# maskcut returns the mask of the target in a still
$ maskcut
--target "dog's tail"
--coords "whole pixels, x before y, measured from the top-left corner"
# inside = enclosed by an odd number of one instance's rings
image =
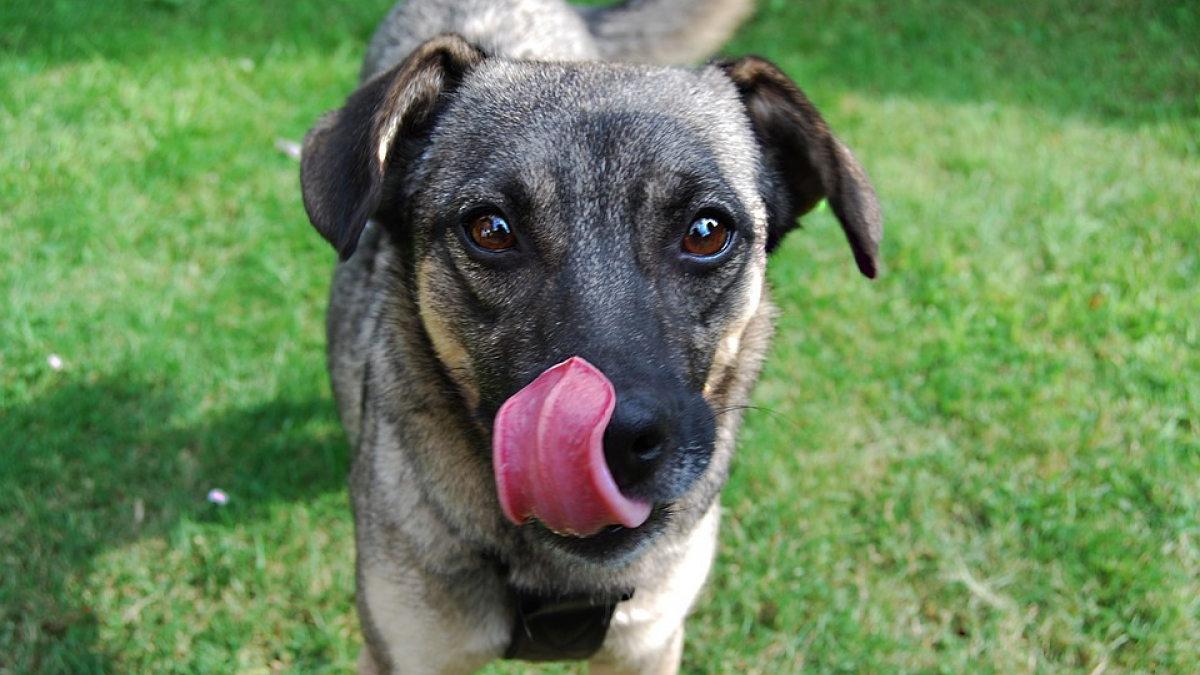
[[[712,56],[724,43],[753,8],[755,0],[626,0],[614,6],[582,9],[583,16],[596,40],[602,58],[609,60],[632,61],[665,64],[690,64]]]

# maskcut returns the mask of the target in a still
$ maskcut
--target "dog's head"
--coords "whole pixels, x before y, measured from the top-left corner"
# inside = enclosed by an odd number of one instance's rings
[[[858,163],[799,89],[771,63],[753,57],[691,70],[608,64],[540,65],[489,58],[456,36],[444,36],[425,43],[404,62],[369,81],[311,131],[304,144],[302,171],[304,202],[314,226],[346,258],[352,255],[367,219],[372,219],[405,255],[423,330],[466,405],[493,431],[494,448],[480,448],[481,461],[493,461],[501,505],[515,523],[532,516],[548,527],[525,528],[535,537],[592,558],[613,559],[629,553],[678,518],[700,517],[724,480],[724,466],[712,461],[722,413],[744,402],[726,382],[735,371],[751,380],[761,358],[761,338],[746,349],[747,332],[765,330],[765,258],[801,216],[825,198],[841,222],[862,273],[874,278],[882,224],[873,189]]]

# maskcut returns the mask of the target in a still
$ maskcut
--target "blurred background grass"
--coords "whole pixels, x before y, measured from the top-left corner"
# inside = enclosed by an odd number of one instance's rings
[[[761,0],[759,10],[726,51],[774,58],[803,86],[874,176],[887,216],[884,277],[874,284],[858,279],[840,231],[826,213],[814,214],[771,263],[781,314],[777,342],[745,430],[729,492],[718,568],[690,624],[685,673],[1193,673],[1200,660],[1200,266],[1200,13],[1191,2],[934,0]],[[364,44],[391,1],[57,0],[0,7],[0,673],[347,672],[360,644],[353,609],[352,535],[344,482],[347,453],[325,383],[321,322],[332,255],[302,214],[294,161],[275,149],[276,139],[298,140],[320,112],[338,105],[353,85]],[[213,486],[231,494],[223,509],[204,502]]]

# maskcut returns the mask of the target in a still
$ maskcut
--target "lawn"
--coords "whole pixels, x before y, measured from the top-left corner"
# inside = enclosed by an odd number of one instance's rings
[[[887,221],[884,276],[873,284],[858,277],[836,222],[820,211],[774,255],[771,277],[781,312],[777,342],[747,421],[729,488],[717,569],[690,623],[686,673],[1084,673],[1194,674],[1200,655],[1200,16],[1192,1],[760,0],[760,9],[726,50],[773,58],[803,86],[876,179]],[[322,324],[332,252],[308,224],[300,202],[296,163],[276,143],[299,138],[322,111],[338,105],[352,86],[366,41],[391,0],[334,3],[303,0],[61,0],[0,6],[0,674],[350,672],[360,644],[353,604],[352,528],[344,481],[348,453],[325,381]],[[205,500],[214,487],[230,495],[224,507]],[[524,672],[510,664],[489,668],[490,675]]]

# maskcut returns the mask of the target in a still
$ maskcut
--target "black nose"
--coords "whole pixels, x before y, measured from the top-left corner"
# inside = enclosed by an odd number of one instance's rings
[[[666,453],[672,431],[672,417],[663,402],[650,394],[632,393],[625,395],[618,393],[617,404],[604,435],[604,449],[607,463],[619,488],[623,490],[649,479]]]

